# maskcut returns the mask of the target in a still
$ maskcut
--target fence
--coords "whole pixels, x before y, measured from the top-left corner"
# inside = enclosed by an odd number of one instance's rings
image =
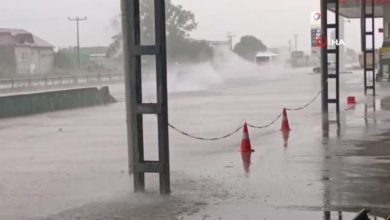
[[[47,76],[34,76],[28,77],[10,78],[6,78],[0,79],[0,90],[8,90],[28,88],[39,87],[57,87],[69,85],[82,84],[89,84],[105,82],[118,81],[123,80],[123,74],[85,74],[81,75],[69,75]]]

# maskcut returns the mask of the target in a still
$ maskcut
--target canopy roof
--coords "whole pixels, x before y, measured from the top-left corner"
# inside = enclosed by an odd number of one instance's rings
[[[383,7],[387,5],[388,6],[390,6],[390,0],[339,0],[340,4],[340,15],[344,16],[344,17],[352,19],[355,18],[360,18],[361,16],[361,5],[360,1],[366,1],[367,6],[367,10],[371,10],[370,6],[372,1],[376,2],[375,3],[375,9],[374,14],[375,12],[375,17],[379,18],[384,16],[384,12]],[[330,4],[330,10],[334,12],[335,8],[334,4]]]

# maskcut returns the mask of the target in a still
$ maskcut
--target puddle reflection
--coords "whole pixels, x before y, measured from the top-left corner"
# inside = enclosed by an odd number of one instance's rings
[[[282,135],[284,143],[283,145],[285,149],[286,148],[288,147],[288,143],[290,136],[290,131],[282,131]]]
[[[373,124],[375,125],[377,124],[376,115],[375,116],[376,110],[376,100],[375,98],[371,98],[365,103],[364,108],[364,117],[366,128],[369,128],[370,126],[370,122],[369,117],[371,116]]]
[[[323,113],[322,116],[322,135],[324,139],[329,138],[330,136],[330,130],[334,128],[336,131],[336,132],[338,139],[341,135],[341,118],[340,113],[335,113],[335,119],[332,120],[331,121],[328,113]]]
[[[381,109],[384,110],[389,111],[390,109],[390,97],[385,97],[381,99],[380,102]]]
[[[249,177],[250,171],[251,161],[251,157],[252,153],[250,152],[242,152],[241,155],[243,163],[243,167],[247,177],[248,175]]]

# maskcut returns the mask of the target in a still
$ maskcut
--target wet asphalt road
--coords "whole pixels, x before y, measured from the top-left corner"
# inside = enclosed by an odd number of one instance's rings
[[[381,107],[381,100],[390,94],[386,86],[380,86],[374,109],[372,100],[363,97],[361,71],[342,75],[342,104],[348,95],[357,96],[359,103],[354,109],[343,111],[340,133],[332,123],[327,137],[322,131],[319,99],[303,111],[289,112],[291,131],[286,141],[280,131],[280,121],[266,129],[249,129],[254,153],[250,155],[242,155],[239,151],[241,132],[221,141],[205,142],[183,136],[175,131],[170,131],[172,182],[172,197],[157,196],[158,180],[156,175],[147,175],[147,195],[136,195],[132,193],[132,179],[127,173],[127,160],[124,94],[122,85],[111,85],[110,89],[119,102],[112,105],[0,120],[0,219],[285,219],[322,219],[327,212],[336,220],[340,211],[345,219],[349,219],[363,207],[371,209],[375,215],[385,217],[389,213],[390,181],[389,112]],[[259,125],[266,124],[278,115],[284,107],[298,107],[305,104],[317,94],[320,88],[320,75],[310,74],[310,69],[294,69],[225,77],[203,87],[189,83],[184,92],[179,89],[171,93],[169,107],[171,123],[195,135],[206,137],[220,136],[233,130],[244,121]],[[145,135],[146,159],[157,159],[156,134],[156,119],[151,116],[145,116]],[[145,101],[154,100],[151,96],[146,95]],[[147,84],[145,90],[152,89]]]

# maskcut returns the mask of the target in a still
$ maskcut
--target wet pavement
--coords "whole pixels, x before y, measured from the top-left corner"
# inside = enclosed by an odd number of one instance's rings
[[[241,132],[223,140],[209,142],[190,139],[170,129],[172,196],[161,198],[158,194],[158,179],[156,175],[147,175],[147,194],[132,194],[132,177],[127,174],[127,158],[125,112],[123,85],[111,85],[110,90],[119,103],[97,107],[0,120],[0,219],[210,219],[341,219],[350,219],[362,208],[369,208],[377,216],[386,217],[390,212],[390,159],[390,115],[382,101],[390,92],[386,85],[379,86],[377,99],[374,101],[363,96],[362,72],[341,75],[342,104],[350,94],[357,97],[359,105],[341,114],[341,130],[331,123],[328,135],[322,131],[320,101],[301,111],[288,112],[291,132],[287,134],[280,131],[281,121],[265,129],[248,128],[254,152],[250,154],[240,154]],[[290,70],[281,69],[261,71],[257,74],[241,72],[227,76],[216,76],[211,84],[205,85],[194,76],[184,89],[176,87],[170,95],[169,109],[170,123],[195,135],[205,137],[220,136],[230,132],[245,121],[257,125],[263,125],[273,120],[285,107],[295,108],[305,104],[319,92],[320,77],[307,68]],[[156,135],[156,117],[145,116],[145,137],[146,159],[152,160],[157,158]],[[146,96],[145,101],[152,100],[152,96]]]

